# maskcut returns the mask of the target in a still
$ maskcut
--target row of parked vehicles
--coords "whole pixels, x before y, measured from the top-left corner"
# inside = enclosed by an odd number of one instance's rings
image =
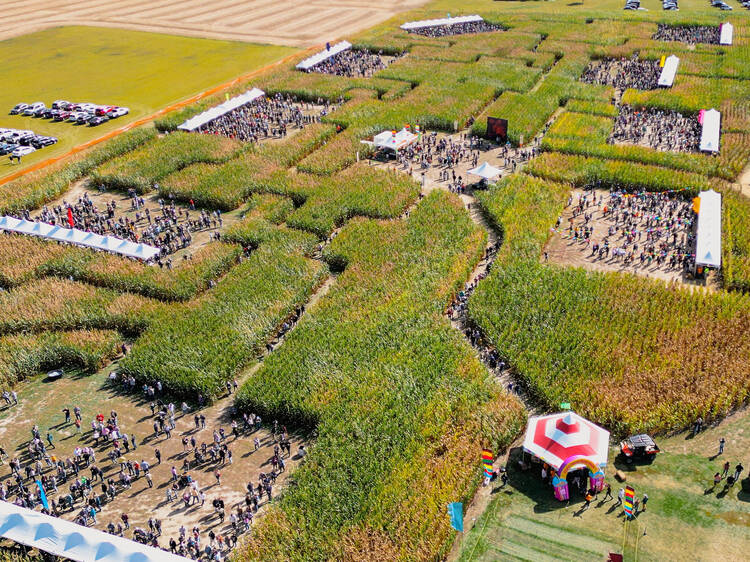
[[[38,149],[53,145],[58,142],[58,138],[54,137],[37,134],[30,130],[22,130],[10,128],[0,128],[0,155],[11,155],[15,157],[23,156],[31,153]]]
[[[91,103],[72,103],[65,100],[55,100],[49,108],[42,102],[35,102],[31,104],[21,103],[15,105],[10,111],[10,115],[21,115],[49,119],[59,122],[65,121],[82,125],[96,126],[108,121],[129,114],[129,108],[111,105],[99,105]]]

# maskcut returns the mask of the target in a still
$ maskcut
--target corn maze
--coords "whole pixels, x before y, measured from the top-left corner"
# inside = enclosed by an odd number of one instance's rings
[[[292,62],[235,87],[231,94],[253,87],[311,102],[326,100],[339,107],[288,140],[246,145],[226,137],[177,132],[180,122],[224,100],[223,92],[119,137],[59,165],[0,187],[0,215],[38,208],[62,197],[75,184],[168,199],[238,216],[220,235],[173,269],[157,268],[111,255],[10,235],[0,235],[0,379],[5,387],[57,365],[93,372],[113,359],[123,341],[132,347],[117,368],[140,384],[160,381],[175,400],[217,399],[228,380],[243,379],[234,407],[315,435],[309,458],[293,476],[294,482],[235,554],[238,559],[432,560],[446,555],[453,539],[444,504],[471,499],[480,480],[479,453],[486,444],[502,451],[521,433],[527,416],[522,404],[492,379],[470,345],[442,314],[482,258],[488,239],[456,196],[442,191],[422,197],[419,183],[401,172],[370,166],[366,137],[409,124],[429,130],[485,135],[488,115],[509,119],[508,142],[524,146],[543,132],[539,152],[523,169],[476,195],[483,214],[502,242],[492,270],[469,300],[469,316],[540,405],[552,411],[562,401],[618,435],[636,431],[670,431],[685,428],[698,416],[716,421],[750,398],[750,339],[735,337],[750,330],[750,201],[737,182],[750,158],[750,20],[734,15],[734,46],[669,42],[658,11],[629,15],[593,8],[591,19],[570,9],[557,14],[504,9],[503,2],[479,2],[477,9],[498,32],[437,37],[408,33],[392,21],[349,38],[356,48],[401,56],[369,78],[298,72]],[[711,187],[724,195],[723,274],[717,291],[692,290],[626,274],[593,272],[542,263],[543,248],[572,188],[592,187],[640,192],[680,191],[686,198]],[[720,154],[711,156],[608,143],[618,113],[611,85],[583,83],[580,78],[592,62],[636,55],[650,61],[673,52],[682,60],[673,89],[625,90],[621,102],[636,107],[679,111],[692,115],[714,106],[724,114]],[[258,359],[293,317],[297,324],[265,360]],[[695,24],[717,24],[717,13],[696,12]],[[308,302],[323,284],[332,288],[306,309]],[[414,18],[439,17],[429,6]]]

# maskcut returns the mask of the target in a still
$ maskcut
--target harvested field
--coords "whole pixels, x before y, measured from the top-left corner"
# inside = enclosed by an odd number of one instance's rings
[[[424,0],[391,0],[375,3],[358,0],[314,0],[306,3],[288,2],[279,3],[273,0],[254,0],[250,2],[234,0],[220,0],[207,4],[201,0],[121,0],[116,3],[99,0],[72,3],[68,0],[26,0],[10,2],[3,9],[3,20],[0,24],[0,40],[51,27],[70,25],[84,25],[102,27],[113,27],[180,35],[305,47],[313,45],[370,27],[387,19],[401,11],[409,10],[424,4]]]

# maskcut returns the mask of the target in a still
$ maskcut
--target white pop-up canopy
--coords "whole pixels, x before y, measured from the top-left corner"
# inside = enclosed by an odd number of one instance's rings
[[[396,151],[406,147],[413,143],[417,140],[418,136],[404,128],[395,133],[392,131],[386,131],[374,136],[373,143],[377,148],[388,149]]]
[[[185,558],[120,537],[47,515],[0,500],[0,536],[24,545],[67,559],[84,562],[185,562]]]
[[[330,49],[326,49],[315,54],[305,59],[296,65],[296,68],[302,70],[307,70],[327,59],[332,57],[351,48],[352,44],[347,41],[342,41],[330,47]]]
[[[677,56],[673,55],[666,58],[658,81],[658,85],[664,87],[670,87],[673,85],[680,60]]]
[[[721,24],[720,29],[720,41],[719,41],[721,45],[732,45],[733,41],[733,25],[729,22]]]
[[[700,192],[697,208],[698,214],[696,241],[696,266],[719,268],[721,264],[721,243],[722,239],[721,212],[721,194],[713,190]]]
[[[219,105],[211,108],[187,120],[177,127],[180,130],[192,132],[198,129],[202,126],[216,119],[265,95],[263,91],[257,88],[254,88],[234,97]]]
[[[76,229],[65,228],[41,222],[28,221],[9,216],[2,216],[0,220],[0,230],[43,238],[106,251],[133,258],[148,260],[160,254],[160,249],[152,246],[137,243],[111,236],[102,236],[97,234]]]
[[[445,18],[407,22],[401,25],[400,28],[404,30],[411,30],[430,27],[447,26],[457,24],[484,21],[482,17],[478,15],[472,15],[468,16],[452,17]]]
[[[488,180],[490,180],[500,175],[502,171],[486,162],[485,162],[478,167],[468,170],[468,174],[476,175]]]
[[[702,128],[699,148],[701,151],[710,152],[719,152],[720,146],[720,134],[721,116],[720,112],[714,109],[710,109],[702,112]]]

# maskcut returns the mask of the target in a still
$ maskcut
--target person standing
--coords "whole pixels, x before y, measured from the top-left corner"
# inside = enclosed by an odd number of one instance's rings
[[[728,474],[728,470],[729,472],[730,465],[729,461],[726,461],[723,466],[723,470],[721,476],[723,478],[725,478]]]
[[[646,511],[646,506],[649,498],[647,494],[645,492],[644,494],[641,501],[641,511],[644,512]]]
[[[611,485],[608,483],[606,483],[605,488],[605,492],[604,501],[606,501],[609,497],[609,499],[613,499],[613,497],[611,491]]]
[[[721,437],[719,441],[719,448],[718,455],[719,455],[723,454],[725,446],[725,438],[723,437]]]
[[[734,477],[735,482],[738,481],[740,476],[744,469],[743,465],[740,463],[738,463],[735,468]]]
[[[624,488],[620,488],[619,492],[618,493],[618,497],[617,506],[622,505],[624,496]]]

